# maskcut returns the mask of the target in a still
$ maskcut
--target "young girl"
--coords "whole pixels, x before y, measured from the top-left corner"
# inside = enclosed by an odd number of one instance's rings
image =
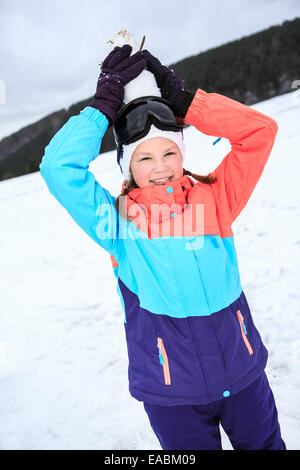
[[[241,286],[231,225],[245,206],[259,179],[273,146],[278,127],[273,119],[238,102],[216,93],[207,93],[199,88],[195,94],[187,90],[182,80],[147,51],[138,52],[130,57],[132,46],[127,45],[114,49],[104,61],[93,101],[78,115],[71,117],[46,147],[40,169],[50,191],[84,230],[111,255],[118,291],[125,314],[124,322],[129,356],[129,389],[132,396],[143,403],[153,429],[163,449],[221,449],[220,423],[228,436],[234,449],[287,449],[281,437],[274,398],[264,371],[268,353],[254,324],[246,298]],[[205,134],[229,139],[232,149],[212,174],[202,176],[191,173],[183,168],[184,153],[183,128],[187,122]],[[121,197],[115,198],[97,182],[89,169],[89,163],[98,156],[102,139],[109,125],[112,125],[118,146],[117,157],[124,179]],[[152,72],[161,91],[162,97],[139,98],[123,106],[124,86],[137,77],[146,67]]]

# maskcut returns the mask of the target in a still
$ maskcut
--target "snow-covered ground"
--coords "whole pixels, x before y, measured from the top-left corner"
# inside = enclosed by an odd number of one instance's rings
[[[48,191],[39,172],[0,182],[0,205],[1,223],[0,238],[1,262],[0,285],[1,290],[0,321],[0,449],[161,449],[150,426],[142,404],[129,395],[127,375],[127,353],[121,304],[116,291],[116,280],[113,274],[109,255],[82,231]],[[289,449],[300,449],[300,319],[299,281],[300,235],[299,172],[300,168],[299,97],[295,92],[254,105],[257,109],[273,117],[280,126],[276,141],[262,176],[246,207],[233,225],[242,284],[256,324],[269,353],[267,372],[276,400],[283,437]],[[216,167],[230,149],[228,141],[223,139],[214,146],[215,137],[206,136],[190,126],[185,132],[187,151],[185,168],[204,174]],[[115,195],[120,193],[122,177],[117,165],[115,151],[100,156],[90,167],[100,183]],[[232,448],[226,435],[222,432],[224,450]]]

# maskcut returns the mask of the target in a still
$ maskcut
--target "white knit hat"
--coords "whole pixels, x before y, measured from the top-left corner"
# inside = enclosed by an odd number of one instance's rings
[[[120,152],[120,161],[119,165],[122,172],[126,181],[129,181],[130,177],[130,173],[129,171],[131,158],[136,147],[141,143],[152,138],[157,137],[162,137],[170,140],[174,142],[179,147],[183,162],[185,157],[185,145],[183,139],[183,135],[182,131],[167,131],[159,129],[152,124],[149,131],[147,135],[135,142],[127,145],[122,145]]]
[[[132,155],[136,147],[141,143],[153,137],[163,137],[171,140],[177,144],[181,152],[183,161],[185,157],[185,146],[183,140],[183,131],[164,131],[159,129],[152,124],[148,133],[146,136],[135,142],[127,145],[122,144],[120,151],[119,165],[126,181],[129,181],[130,177],[129,168]],[[123,100],[125,104],[129,103],[137,98],[145,96],[156,96],[161,97],[161,91],[157,85],[155,77],[151,71],[145,69],[134,79],[124,86],[124,95]],[[120,31],[108,42],[112,49],[116,46],[122,47],[125,44],[130,44],[132,47],[132,51],[131,55],[138,51],[138,43],[130,33],[125,29]]]

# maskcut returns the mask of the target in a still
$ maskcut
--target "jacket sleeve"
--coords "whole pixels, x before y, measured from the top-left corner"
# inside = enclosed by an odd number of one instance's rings
[[[218,209],[222,211],[230,224],[235,220],[247,203],[262,173],[273,146],[278,128],[276,121],[270,117],[256,110],[217,93],[208,93],[198,88],[184,120],[205,134],[214,136],[227,138],[231,145],[231,150],[224,158],[212,174],[217,177],[217,181],[211,185],[214,192]]]
[[[117,257],[118,231],[118,216],[115,206],[115,198],[95,180],[94,176],[89,170],[89,164],[99,155],[102,139],[108,126],[108,120],[100,111],[88,106],[77,115],[71,117],[65,124],[54,136],[50,142],[45,148],[45,152],[40,167],[40,172],[46,183],[50,192],[67,211],[79,226],[97,243],[111,254]]]

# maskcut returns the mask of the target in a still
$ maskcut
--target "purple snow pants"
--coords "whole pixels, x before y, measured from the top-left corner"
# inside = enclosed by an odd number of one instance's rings
[[[163,406],[144,403],[144,407],[148,415],[152,427],[163,449],[168,450],[181,450],[185,449],[200,450],[222,450],[219,423],[222,426],[235,450],[286,450],[285,444],[281,437],[277,411],[273,394],[264,371],[252,384],[238,393],[207,405],[193,405]]]

